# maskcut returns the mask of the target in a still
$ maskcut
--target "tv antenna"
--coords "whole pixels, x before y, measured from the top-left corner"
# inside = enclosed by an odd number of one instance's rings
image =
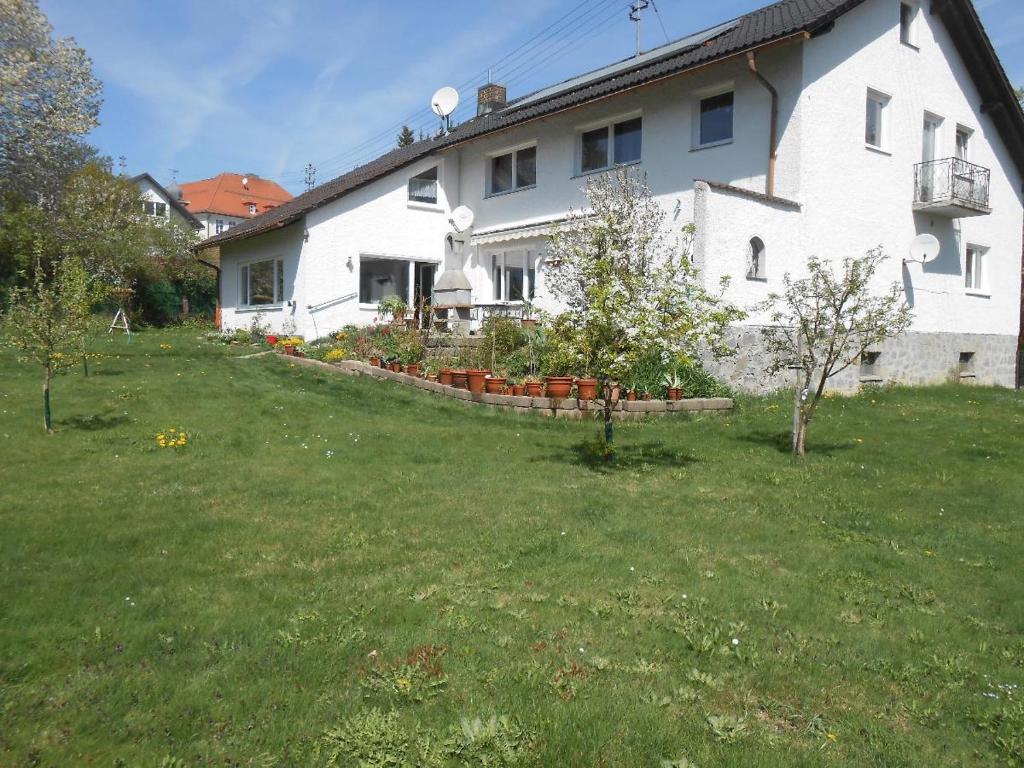
[[[629,19],[635,24],[636,40],[636,56],[641,55],[641,13],[648,8],[650,4],[650,0],[635,0],[630,6]]]
[[[459,101],[459,95],[457,90],[449,86],[445,86],[437,90],[431,98],[431,110],[442,119],[442,133],[447,133],[451,128],[451,121],[450,117],[458,105]]]
[[[304,172],[304,180],[307,192],[313,189],[316,184],[316,168],[312,163],[308,163],[305,167]]]

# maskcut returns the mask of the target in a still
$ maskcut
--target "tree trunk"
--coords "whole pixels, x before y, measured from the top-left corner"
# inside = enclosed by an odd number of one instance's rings
[[[44,413],[44,427],[47,434],[53,434],[51,414],[50,396],[51,370],[47,368],[45,373],[43,389]]]
[[[794,447],[794,454],[801,457],[805,457],[805,443],[808,421],[806,417],[801,414],[799,425],[795,438]]]
[[[612,397],[613,387],[611,380],[605,380],[603,383],[604,409],[603,407],[604,423],[604,455],[605,461],[609,463],[614,462],[614,436],[612,412],[613,412],[614,404]]]

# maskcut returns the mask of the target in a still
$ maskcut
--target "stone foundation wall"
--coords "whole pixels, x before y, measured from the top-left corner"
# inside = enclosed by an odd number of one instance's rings
[[[888,384],[925,385],[954,381],[1011,387],[1015,386],[1017,350],[1017,338],[1006,335],[944,333],[909,333],[871,348],[880,354],[872,370],[864,370],[856,363],[831,379],[829,388],[838,391],[853,391],[865,384]],[[767,358],[760,327],[733,328],[730,334],[730,343],[738,350],[734,356],[721,360],[707,359],[703,361],[706,369],[738,392],[765,393],[793,385],[795,380],[792,372],[770,376],[764,371]],[[960,353],[973,353],[973,360],[961,370]]]

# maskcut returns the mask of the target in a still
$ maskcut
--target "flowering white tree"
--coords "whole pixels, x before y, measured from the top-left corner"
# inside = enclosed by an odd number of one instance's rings
[[[705,288],[691,260],[693,226],[671,232],[665,210],[655,201],[645,180],[622,167],[590,179],[585,189],[591,210],[572,211],[564,225],[551,235],[547,263],[547,284],[553,296],[567,307],[551,331],[553,343],[559,345],[567,357],[576,361],[579,372],[598,379],[603,396],[607,456],[611,458],[613,397],[616,387],[642,359],[656,353],[666,360],[691,363],[702,348],[720,355],[730,352],[725,339],[726,327],[745,314]]]
[[[879,265],[887,258],[881,248],[875,248],[859,259],[845,258],[838,274],[816,257],[810,258],[807,265],[808,277],[795,280],[787,273],[784,277],[783,295],[771,294],[765,306],[771,310],[771,324],[762,330],[770,359],[768,371],[774,373],[794,368],[800,375],[794,401],[792,448],[794,455],[805,455],[807,428],[814,416],[828,380],[855,363],[869,347],[906,331],[912,322],[912,313],[904,299],[901,286],[895,282],[884,293],[877,295],[872,291],[872,282]]]

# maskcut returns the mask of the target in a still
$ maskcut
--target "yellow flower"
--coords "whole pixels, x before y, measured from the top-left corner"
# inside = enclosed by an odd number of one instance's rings
[[[827,736],[827,740],[831,742],[837,742],[838,738],[836,734],[833,732],[828,732]]]

